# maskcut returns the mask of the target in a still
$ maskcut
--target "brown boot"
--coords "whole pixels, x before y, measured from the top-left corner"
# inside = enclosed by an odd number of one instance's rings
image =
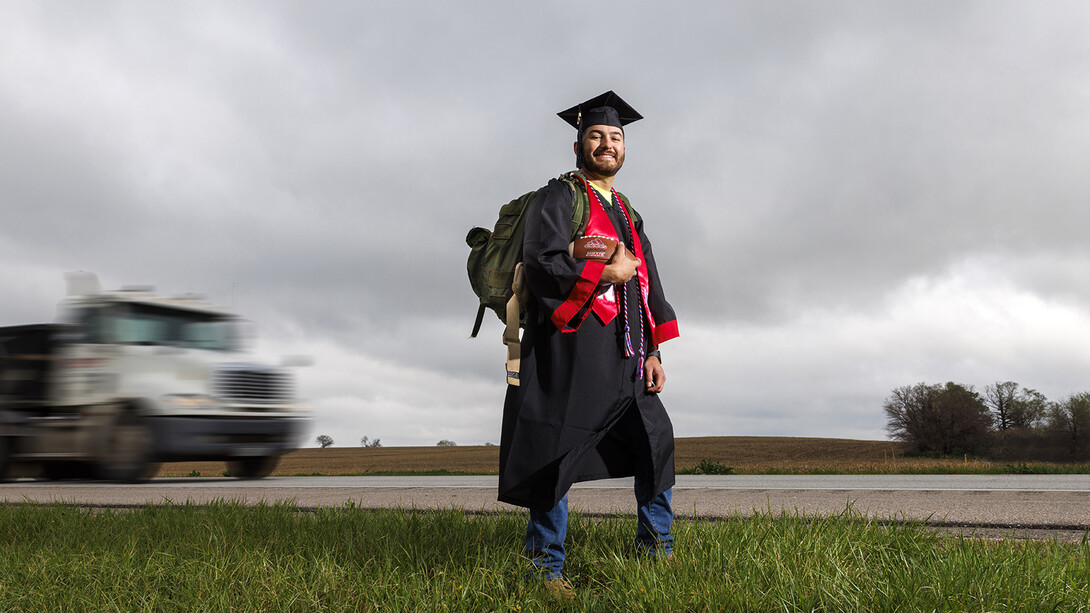
[[[577,597],[574,589],[567,580],[563,577],[558,576],[544,581],[545,589],[546,593],[551,597],[558,600],[571,601]]]

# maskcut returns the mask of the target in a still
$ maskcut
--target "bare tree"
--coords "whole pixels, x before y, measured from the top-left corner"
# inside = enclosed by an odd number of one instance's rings
[[[334,440],[328,435],[324,434],[317,436],[315,440],[322,448],[326,448],[334,444]]]
[[[1047,399],[1043,394],[1032,389],[1021,388],[1016,382],[1006,381],[993,384],[985,387],[983,399],[993,416],[996,429],[1001,432],[1017,428],[1029,428],[1036,427],[1043,419],[1047,411]]]
[[[983,399],[993,414],[998,430],[1003,431],[1013,428],[1013,420],[1012,415],[1019,391],[1019,385],[1012,381],[1005,381],[985,386]]]
[[[894,389],[883,405],[887,418],[886,429],[894,439],[910,444],[918,451],[925,451],[929,448],[927,442],[931,438],[928,431],[935,419],[934,394],[932,387],[922,383],[912,386],[903,386]]]
[[[1041,459],[1053,456],[1056,445],[1048,445],[1049,434],[1045,429],[1040,427],[1048,411],[1049,404],[1047,398],[1036,390],[1019,387],[1015,382],[1007,381],[985,386],[984,397],[985,404],[989,407],[995,426],[990,452],[993,458],[1018,459]]]
[[[455,442],[451,440],[449,440],[443,439],[443,440],[438,441],[437,446],[446,447],[450,447],[457,446]]]
[[[361,447],[372,448],[378,448],[382,447],[381,440],[377,438],[371,441],[368,436],[363,436],[360,440]]]

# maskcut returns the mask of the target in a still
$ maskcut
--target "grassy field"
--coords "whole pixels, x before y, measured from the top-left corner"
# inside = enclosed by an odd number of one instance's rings
[[[672,562],[641,558],[632,551],[632,519],[572,517],[567,574],[579,594],[575,603],[557,604],[544,593],[520,552],[525,514],[469,515],[456,511],[416,512],[337,508],[302,514],[284,506],[244,507],[223,503],[205,506],[162,506],[100,512],[61,506],[0,505],[0,611],[695,611],[1090,611],[1090,545],[982,540],[940,536],[915,525],[881,526],[847,512],[839,518],[810,518],[787,515],[709,522],[682,519],[675,523],[676,554]]]
[[[734,474],[795,473],[830,473],[853,474],[949,472],[983,472],[996,468],[986,461],[960,458],[936,459],[905,457],[899,443],[887,441],[868,441],[844,439],[774,437],[700,437],[676,439],[676,465],[679,472],[691,470],[706,461],[730,468]],[[367,448],[353,447],[305,448],[284,456],[274,475],[345,475],[447,472],[470,474],[496,474],[498,470],[498,446],[459,446],[455,447],[395,447]],[[183,476],[199,473],[203,476],[219,476],[225,469],[223,462],[170,463],[163,466],[159,476]]]
[[[525,512],[473,515],[456,509],[420,512],[399,510],[369,511],[349,506],[302,513],[288,506],[244,506],[223,502],[209,505],[163,505],[124,510],[92,510],[69,506],[0,505],[0,611],[891,611],[1090,611],[1090,542],[994,540],[942,535],[917,523],[879,524],[848,509],[839,517],[771,515],[713,521],[680,518],[675,524],[676,556],[666,563],[637,556],[632,548],[633,518],[572,516],[567,573],[579,596],[572,604],[550,600],[521,554]],[[728,466],[738,473],[789,472],[950,472],[994,469],[985,462],[961,459],[932,460],[904,457],[896,443],[837,439],[757,437],[679,438],[676,463],[682,471],[704,464]],[[284,457],[277,474],[496,473],[497,446],[303,449]],[[221,475],[223,463],[166,464],[162,475]]]

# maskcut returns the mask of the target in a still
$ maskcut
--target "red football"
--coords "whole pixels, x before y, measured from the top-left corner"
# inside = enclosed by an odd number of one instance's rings
[[[612,256],[617,247],[617,241],[608,237],[594,236],[587,236],[577,239],[569,244],[569,254],[578,259],[585,259],[602,262],[608,262]]]

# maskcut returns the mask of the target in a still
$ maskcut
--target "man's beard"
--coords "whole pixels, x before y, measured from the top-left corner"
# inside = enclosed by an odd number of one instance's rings
[[[577,168],[588,170],[598,176],[605,177],[611,177],[617,174],[623,165],[624,157],[623,153],[614,159],[615,164],[611,166],[607,166],[600,163],[592,156],[587,156],[584,150],[581,146],[577,158]]]

